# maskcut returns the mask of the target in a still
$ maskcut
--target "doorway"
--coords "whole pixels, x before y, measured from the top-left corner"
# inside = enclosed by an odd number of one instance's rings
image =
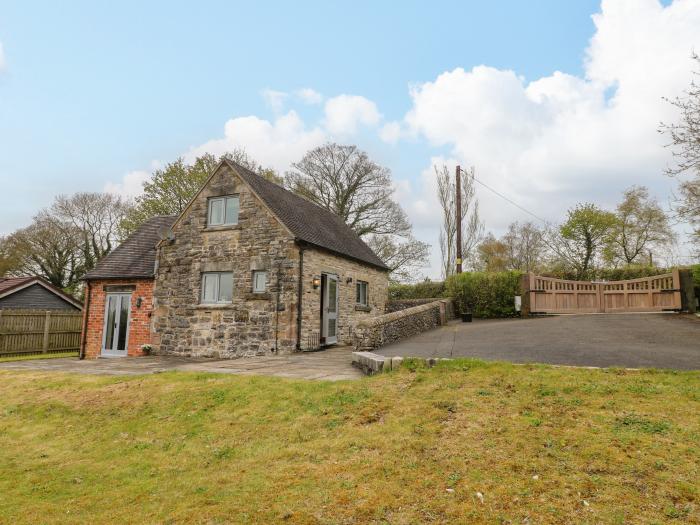
[[[333,274],[326,274],[322,274],[321,299],[321,343],[324,345],[336,344],[338,340],[337,335],[338,328],[337,324],[338,314],[338,276]]]
[[[103,341],[101,355],[109,357],[123,357],[127,355],[130,311],[131,297],[131,293],[108,293],[106,296],[103,336]]]

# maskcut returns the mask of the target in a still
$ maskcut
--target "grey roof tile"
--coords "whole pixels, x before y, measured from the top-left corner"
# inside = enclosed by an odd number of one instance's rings
[[[172,225],[177,217],[174,216],[157,216],[148,220],[121,244],[98,262],[94,269],[86,273],[83,279],[88,280],[115,278],[150,278],[154,277],[156,245],[160,240],[160,230]]]
[[[291,192],[232,161],[225,161],[235,170],[265,203],[285,226],[301,241],[388,271],[387,266],[341,218],[329,211]]]

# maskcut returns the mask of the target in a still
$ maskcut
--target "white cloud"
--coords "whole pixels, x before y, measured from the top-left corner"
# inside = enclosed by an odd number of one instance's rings
[[[319,104],[323,101],[323,96],[318,92],[311,88],[303,88],[296,91],[296,95],[300,100],[306,104],[312,105]]]
[[[645,184],[663,200],[669,195],[673,182],[662,175],[663,167],[672,160],[657,129],[660,121],[672,122],[676,117],[675,109],[661,98],[679,94],[689,85],[693,65],[689,59],[691,49],[700,47],[700,3],[690,0],[678,0],[666,8],[654,0],[605,0],[594,19],[596,31],[587,50],[583,78],[559,72],[529,82],[512,71],[479,66],[467,71],[460,68],[441,74],[434,80],[414,87],[411,91],[412,107],[404,119],[404,125],[414,136],[426,138],[432,145],[450,147],[453,156],[466,166],[475,165],[477,176],[538,214],[557,220],[575,201],[590,200],[609,207],[617,201],[622,190],[632,184]],[[522,214],[485,190],[479,190],[488,228],[498,230]],[[400,127],[382,131],[385,140],[400,134]]]
[[[283,110],[285,102],[289,95],[287,93],[266,88],[261,93],[266,104],[276,113],[280,112]]]
[[[6,62],[4,50],[2,42],[0,42],[0,72],[4,71],[6,68]]]
[[[402,136],[402,132],[401,123],[397,122],[387,122],[381,129],[379,133],[380,138],[385,142],[392,144],[396,144]]]
[[[215,155],[219,155],[237,148],[244,148],[252,157],[265,166],[271,166],[282,173],[289,168],[292,162],[299,161],[306,151],[323,143],[327,139],[324,131],[317,127],[308,129],[297,113],[291,110],[284,115],[278,117],[272,122],[255,116],[251,116],[229,119],[224,126],[224,138],[212,140],[191,149],[185,156],[186,160],[191,161],[197,156],[207,152]]]
[[[151,174],[147,171],[137,170],[125,174],[120,182],[108,182],[105,184],[104,191],[110,193],[121,196],[128,199],[138,196],[142,191],[143,187],[143,183],[149,179]]]
[[[360,125],[369,126],[373,126],[378,124],[382,117],[377,108],[376,104],[365,97],[353,95],[347,95],[343,94],[332,98],[327,101],[325,105],[325,125],[329,132],[340,135],[350,135],[356,133]]]

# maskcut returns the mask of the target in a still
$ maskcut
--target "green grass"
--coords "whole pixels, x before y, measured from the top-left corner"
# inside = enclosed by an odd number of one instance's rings
[[[6,357],[0,357],[0,362],[24,361],[25,360],[48,359],[62,358],[71,357],[77,357],[79,352],[68,352],[66,353],[38,354],[21,355]]]
[[[444,362],[429,371],[416,362],[400,371],[362,380],[336,383],[296,381],[277,378],[172,372],[140,377],[111,377],[0,371],[0,523],[407,523],[700,523],[700,373],[690,372],[595,370],[490,364],[468,360]]]

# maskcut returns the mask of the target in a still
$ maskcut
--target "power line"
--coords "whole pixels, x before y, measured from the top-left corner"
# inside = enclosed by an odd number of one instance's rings
[[[476,177],[473,173],[468,174],[477,182],[495,194],[521,210],[527,213],[543,223],[548,226],[550,222],[542,218],[518,204],[509,198],[489,186],[478,179]]]

